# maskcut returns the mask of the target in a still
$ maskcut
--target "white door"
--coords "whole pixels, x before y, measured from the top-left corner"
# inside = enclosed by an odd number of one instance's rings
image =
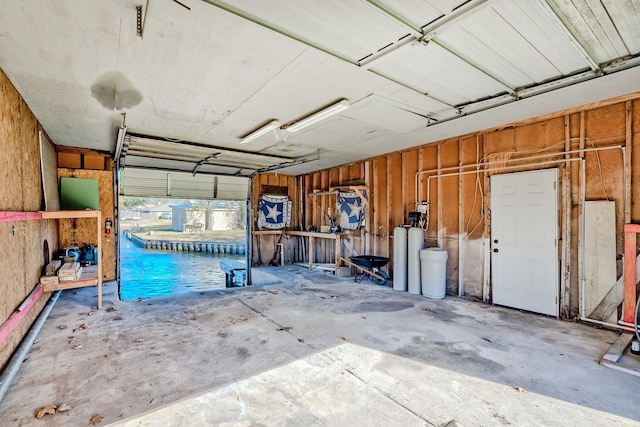
[[[558,198],[556,189],[558,178],[557,168],[537,171],[505,174],[491,176],[491,254],[493,303],[540,313],[558,316],[559,273],[557,240],[558,232]]]

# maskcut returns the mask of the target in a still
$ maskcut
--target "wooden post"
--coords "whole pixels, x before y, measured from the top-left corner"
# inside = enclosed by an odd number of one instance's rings
[[[459,209],[458,216],[459,214],[458,231],[458,296],[463,298],[464,294],[464,244],[465,240],[464,231],[464,180],[463,175],[458,175],[458,185]],[[458,172],[462,172],[464,150],[463,139],[458,139],[458,155],[459,159],[458,163],[459,165]]]
[[[336,234],[335,237],[334,244],[335,270],[333,271],[337,272],[340,266],[341,250],[341,238],[339,234]]]
[[[370,253],[371,243],[371,231],[372,215],[371,211],[372,209],[371,205],[367,210],[366,208],[365,231],[365,238],[363,243],[362,241],[362,246],[363,253]],[[375,197],[373,193],[377,190],[373,187],[371,177],[371,160],[369,160],[364,162],[364,168],[365,184],[369,189],[369,200],[373,201]]]
[[[570,297],[571,275],[570,267],[571,245],[571,184],[570,163],[566,162],[563,166],[562,171],[562,211],[563,213],[561,225],[562,250],[561,265],[561,288],[559,313],[562,318],[569,318]],[[570,126],[570,116],[565,114],[564,128],[565,126],[565,152],[571,151]],[[571,154],[565,154],[565,159],[569,159]]]
[[[309,236],[309,251],[308,249],[309,255],[309,269],[313,269],[314,255],[315,239],[311,233]]]
[[[579,292],[581,316],[586,316],[585,297],[585,282],[584,249],[584,203],[586,192],[586,180],[585,163],[586,161],[584,152],[580,152],[580,158],[583,160],[580,162],[579,185],[580,197],[578,207],[578,270]],[[579,150],[585,149],[586,127],[585,112],[581,110],[579,124]]]
[[[441,173],[442,165],[442,144],[438,144],[437,149],[437,167],[438,171],[437,186],[437,230],[437,243],[439,248],[444,248],[443,235],[443,219],[442,186],[442,178],[440,177]]]
[[[102,269],[103,259],[103,252],[102,240],[103,226],[101,216],[101,211],[96,211],[97,239],[97,247],[99,251],[98,255],[97,266],[97,280],[98,302],[98,309],[102,309],[102,289],[103,273]]]
[[[636,251],[637,233],[640,233],[640,224],[626,224],[624,230],[625,230],[624,251],[624,288],[623,311],[623,321],[633,325],[636,305],[636,285],[637,281],[636,272]]]
[[[483,286],[483,301],[488,304],[491,300],[490,295],[491,295],[490,276],[490,226],[490,178],[488,172],[484,171],[483,173],[484,177],[484,203],[483,207],[484,215],[484,229],[483,233],[484,249],[484,263]],[[487,153],[487,138],[485,133],[483,136],[483,159],[486,159]]]
[[[625,184],[624,193],[624,224],[631,224],[631,207],[632,200],[631,196],[632,170],[632,145],[633,135],[632,120],[633,116],[632,111],[632,101],[626,101],[626,125],[625,154],[625,169],[624,186]]]

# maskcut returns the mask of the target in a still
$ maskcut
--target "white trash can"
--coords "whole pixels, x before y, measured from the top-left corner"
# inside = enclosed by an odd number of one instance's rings
[[[429,298],[440,299],[445,298],[446,288],[446,266],[448,255],[446,250],[438,248],[429,248],[420,250],[421,268],[421,277],[422,295]]]

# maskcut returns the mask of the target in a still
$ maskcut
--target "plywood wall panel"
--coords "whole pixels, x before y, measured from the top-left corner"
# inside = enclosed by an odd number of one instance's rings
[[[631,193],[632,197],[631,216],[631,221],[635,223],[640,222],[640,100],[636,100],[632,102],[632,127],[631,132],[632,134],[633,148],[631,156],[633,168],[632,169],[632,189]]]
[[[394,153],[388,156],[387,167],[388,184],[387,201],[389,208],[389,229],[390,233],[393,233],[393,229],[397,226],[405,223],[405,214],[403,202],[403,195],[404,191],[403,184],[403,157],[401,153]]]
[[[600,139],[606,138],[610,138],[614,136],[622,136],[625,134],[626,122],[625,118],[626,114],[625,103],[620,103],[592,110],[586,112],[586,134],[587,138],[595,143]]]
[[[462,232],[463,240],[462,246],[463,256],[463,276],[465,295],[482,298],[482,280],[484,253],[483,248],[483,232],[484,228],[483,205],[483,186],[484,174],[477,171],[477,167],[472,167],[464,170],[471,171],[476,171],[476,173],[462,175],[463,210],[463,228]],[[478,135],[463,140],[461,165],[477,165],[482,159],[482,140]]]
[[[514,129],[513,151],[520,153],[535,153],[548,146],[547,133],[548,122],[543,122],[541,123],[534,123]],[[556,145],[560,144],[560,148],[564,146],[564,140],[561,134],[559,141],[556,141]]]
[[[416,149],[415,149],[402,153],[403,162],[401,174],[402,176],[402,192],[403,198],[404,216],[402,220],[403,225],[407,223],[408,213],[415,210],[415,203],[423,200],[416,200],[416,194],[417,190],[416,185],[416,174],[418,170],[418,150]]]
[[[370,205],[372,218],[370,234],[373,239],[373,251],[372,255],[388,256],[389,252],[389,207],[387,197],[388,192],[387,165],[387,157],[378,157],[373,162],[373,189],[370,199]]]
[[[40,152],[38,135],[39,125],[35,117],[2,71],[0,69],[0,143],[2,148],[0,158],[0,180],[5,184],[0,191],[0,211],[37,211],[43,207],[43,197],[41,183]],[[43,243],[46,238],[51,249],[56,249],[58,244],[58,235],[55,221],[35,221],[7,222],[0,224],[0,257],[4,267],[4,274],[0,276],[0,323],[4,323],[35,287],[39,280],[44,263]],[[0,371],[4,367],[50,296],[46,293],[26,315],[8,337],[0,343]]]
[[[399,225],[404,224],[403,190],[402,186],[403,180],[403,158],[401,153],[393,153],[387,157],[387,174],[388,178],[387,191],[387,204],[389,213],[388,218],[388,225],[389,235],[393,237],[394,228]],[[390,259],[388,270],[393,270],[394,247],[393,240],[390,240],[387,248]]]
[[[486,138],[487,154],[500,154],[504,155],[511,153],[515,150],[515,142],[516,130],[512,128],[508,128],[502,130],[486,134]],[[496,160],[491,157],[488,157],[485,161]]]

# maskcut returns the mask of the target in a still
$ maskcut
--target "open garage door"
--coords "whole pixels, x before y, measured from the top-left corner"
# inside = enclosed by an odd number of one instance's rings
[[[194,175],[190,173],[181,172],[140,169],[126,167],[122,172],[119,184],[119,191],[121,196],[150,197],[161,197],[185,199],[216,200],[244,200],[248,199],[249,178],[243,177],[222,176],[203,174]]]

